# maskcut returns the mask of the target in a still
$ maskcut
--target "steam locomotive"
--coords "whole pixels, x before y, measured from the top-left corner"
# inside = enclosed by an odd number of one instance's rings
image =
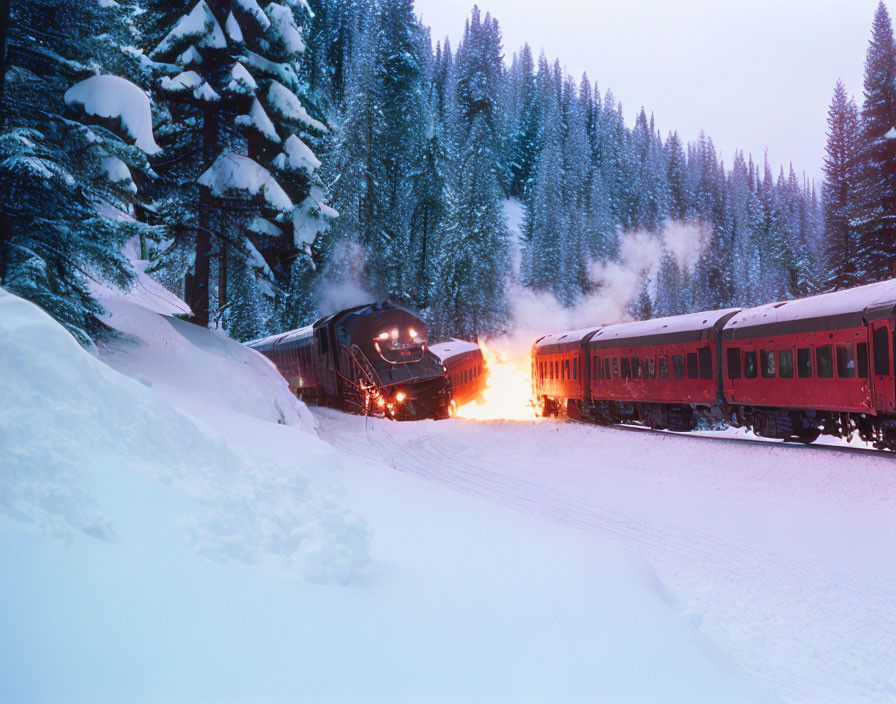
[[[323,318],[303,328],[251,342],[247,345],[268,357],[288,381],[292,391],[308,402],[358,413],[382,416],[396,420],[443,419],[449,416],[452,390],[441,361],[427,346],[427,326],[418,316],[388,302],[353,307]]]
[[[636,423],[654,428],[682,431],[727,425],[750,428],[759,436],[810,443],[823,433],[846,438],[854,432],[880,449],[896,450],[896,279],[833,293],[745,309],[727,309],[652,320],[595,327],[538,338],[532,349],[532,375],[535,395],[545,416],[566,412],[571,416],[599,423]]]

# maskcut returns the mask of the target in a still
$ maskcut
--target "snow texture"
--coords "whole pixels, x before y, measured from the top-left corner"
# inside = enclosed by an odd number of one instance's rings
[[[239,44],[243,43],[244,39],[240,26],[233,14],[233,12],[230,12],[225,22],[225,30],[228,36],[235,43]]]
[[[211,561],[253,564],[274,559],[290,572],[315,582],[336,584],[350,582],[367,559],[368,532],[364,524],[348,511],[332,472],[338,466],[333,453],[307,431],[307,411],[298,404],[273,366],[260,355],[215,333],[172,318],[164,318],[120,297],[103,301],[110,313],[108,322],[128,336],[102,354],[112,365],[135,376],[133,380],[86,353],[69,333],[36,306],[0,290],[0,407],[0,518],[26,525],[28,531],[72,543],[81,534],[105,541],[118,540],[116,524],[96,495],[97,481],[132,481],[135,474],[153,479],[194,506],[181,520],[181,539]],[[291,433],[295,447],[288,461],[265,454],[262,448],[230,443],[231,432],[192,417],[196,409],[209,416],[225,415],[232,424],[273,423]],[[247,509],[246,496],[254,496],[252,510]]]
[[[86,114],[99,117],[118,119],[123,129],[139,148],[149,155],[158,154],[161,150],[155,141],[152,130],[152,113],[149,99],[139,87],[124,78],[110,75],[98,75],[86,79],[76,84],[67,90],[64,96],[65,104],[83,109]]]
[[[284,150],[274,158],[272,162],[275,167],[284,171],[299,172],[311,177],[321,164],[310,148],[296,135],[292,135],[284,142]]]
[[[101,164],[106,175],[110,181],[133,193],[137,193],[137,188],[130,171],[126,163],[117,157],[111,156],[102,159]]]
[[[269,86],[267,96],[268,102],[274,111],[285,120],[300,124],[307,128],[317,132],[324,133],[328,131],[325,125],[310,116],[300,102],[295,93],[291,91],[278,81],[274,80]]]
[[[160,85],[162,89],[173,93],[184,92],[191,92],[197,100],[209,102],[216,102],[220,100],[220,96],[205,80],[201,75],[191,70],[183,72],[172,78],[167,76],[162,77]]]
[[[228,90],[237,93],[251,96],[258,87],[258,84],[246,68],[237,61],[230,70],[231,79],[228,84]]]
[[[193,43],[196,47],[220,49],[226,48],[227,42],[224,33],[205,0],[199,0],[190,13],[181,17],[172,29],[162,40],[152,53],[153,57],[163,57],[173,50],[188,43]]]
[[[253,19],[261,30],[265,30],[270,26],[270,22],[267,16],[261,8],[256,0],[235,0],[235,4],[246,14]]]
[[[826,294],[806,298],[774,303],[743,310],[732,318],[726,325],[726,329],[740,329],[773,323],[815,318],[853,313],[860,314],[867,308],[872,306],[896,301],[896,279],[894,279]]]
[[[261,196],[267,204],[276,209],[285,212],[293,211],[292,202],[267,169],[248,157],[232,153],[225,153],[218,157],[214,163],[199,179],[200,184],[208,187],[213,194],[223,197]]]
[[[479,345],[473,342],[455,339],[449,341],[428,346],[431,351],[444,362],[455,356],[470,352],[475,351],[480,349]]]
[[[236,124],[256,131],[275,144],[279,144],[281,140],[272,121],[271,121],[256,97],[252,103],[248,115],[237,116],[236,120]]]
[[[296,25],[292,10],[280,4],[272,2],[265,7],[265,12],[270,21],[272,31],[287,54],[299,54],[304,52],[306,47],[303,40],[301,31]]]
[[[710,328],[725,315],[739,310],[735,308],[712,311],[707,311],[677,316],[610,325],[602,328],[595,334],[592,340],[624,339],[650,335],[674,333],[705,330]]]

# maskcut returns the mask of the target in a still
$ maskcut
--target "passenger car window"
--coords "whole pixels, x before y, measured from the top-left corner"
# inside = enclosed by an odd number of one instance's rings
[[[779,374],[781,378],[794,378],[794,356],[792,350],[781,350],[779,353]]]
[[[658,361],[658,365],[659,373],[660,378],[664,379],[668,378],[669,374],[668,363],[668,356],[664,354],[659,357]]]
[[[651,358],[646,359],[647,376],[652,379],[656,377],[655,359]]]
[[[867,343],[863,342],[857,344],[857,366],[858,376],[861,378],[868,378],[868,347]]]
[[[610,362],[609,358],[605,358],[607,359],[604,359],[604,378],[609,380],[610,376]]]
[[[698,357],[696,352],[687,353],[687,366],[688,378],[693,379],[697,379],[699,370]]]
[[[773,350],[770,352],[762,349],[759,354],[759,358],[762,377],[765,378],[774,378],[776,374],[775,363],[775,358]]]
[[[748,351],[744,353],[744,377],[748,379],[755,379],[757,376],[757,356],[755,351]]]
[[[572,371],[572,377],[575,381],[578,377],[578,358],[574,358],[573,360]]]
[[[619,362],[619,358],[614,357],[612,361],[612,375],[614,379],[618,379],[620,377]]]
[[[699,364],[700,378],[707,380],[713,378],[712,349],[709,345],[698,350]]]
[[[639,357],[632,357],[631,360],[632,378],[642,378],[642,371]]]
[[[682,355],[673,355],[673,365],[674,375],[676,379],[681,379],[684,375],[684,370],[683,359]]]
[[[797,351],[797,370],[799,378],[810,378],[813,376],[812,365],[811,350],[808,348],[799,348]]]
[[[741,358],[741,347],[732,347],[727,349],[727,368],[728,378],[732,380],[740,379],[742,375]]]
[[[819,378],[832,378],[834,370],[833,367],[833,358],[831,345],[824,345],[816,348],[816,361]]]
[[[854,347],[852,343],[841,343],[836,345],[837,367],[837,373],[839,378],[854,378],[856,375],[855,352]]]
[[[886,327],[881,327],[874,330],[873,334],[874,372],[875,375],[888,375],[890,370],[889,355],[889,333]]]
[[[621,363],[621,373],[623,379],[627,379],[631,377],[631,370],[630,361],[628,357],[623,357]]]

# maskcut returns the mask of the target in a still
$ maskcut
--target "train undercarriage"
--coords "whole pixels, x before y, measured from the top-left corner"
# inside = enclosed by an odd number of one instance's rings
[[[572,419],[604,425],[631,424],[658,430],[685,432],[697,430],[722,430],[728,427],[746,428],[761,437],[810,444],[823,435],[846,439],[855,436],[879,449],[896,451],[896,416],[885,416],[840,412],[738,406],[726,409],[716,403],[712,406],[631,402],[571,400],[565,401],[543,397],[540,404],[543,416],[567,416]]]

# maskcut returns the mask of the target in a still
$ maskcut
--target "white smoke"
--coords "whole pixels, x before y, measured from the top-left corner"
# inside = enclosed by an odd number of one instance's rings
[[[527,355],[535,339],[544,334],[630,320],[629,310],[638,297],[647,277],[655,282],[665,251],[673,254],[681,272],[692,272],[709,242],[711,230],[706,224],[667,221],[659,235],[642,231],[626,233],[621,236],[618,259],[611,261],[593,262],[586,268],[595,291],[583,298],[572,308],[564,307],[553,295],[524,288],[514,276],[508,294],[512,318],[511,331],[497,343],[515,357]]]
[[[367,261],[367,253],[363,246],[353,241],[344,241],[335,246],[325,277],[318,289],[318,308],[320,315],[325,316],[349,308],[371,302],[376,298],[366,287],[364,273]]]

